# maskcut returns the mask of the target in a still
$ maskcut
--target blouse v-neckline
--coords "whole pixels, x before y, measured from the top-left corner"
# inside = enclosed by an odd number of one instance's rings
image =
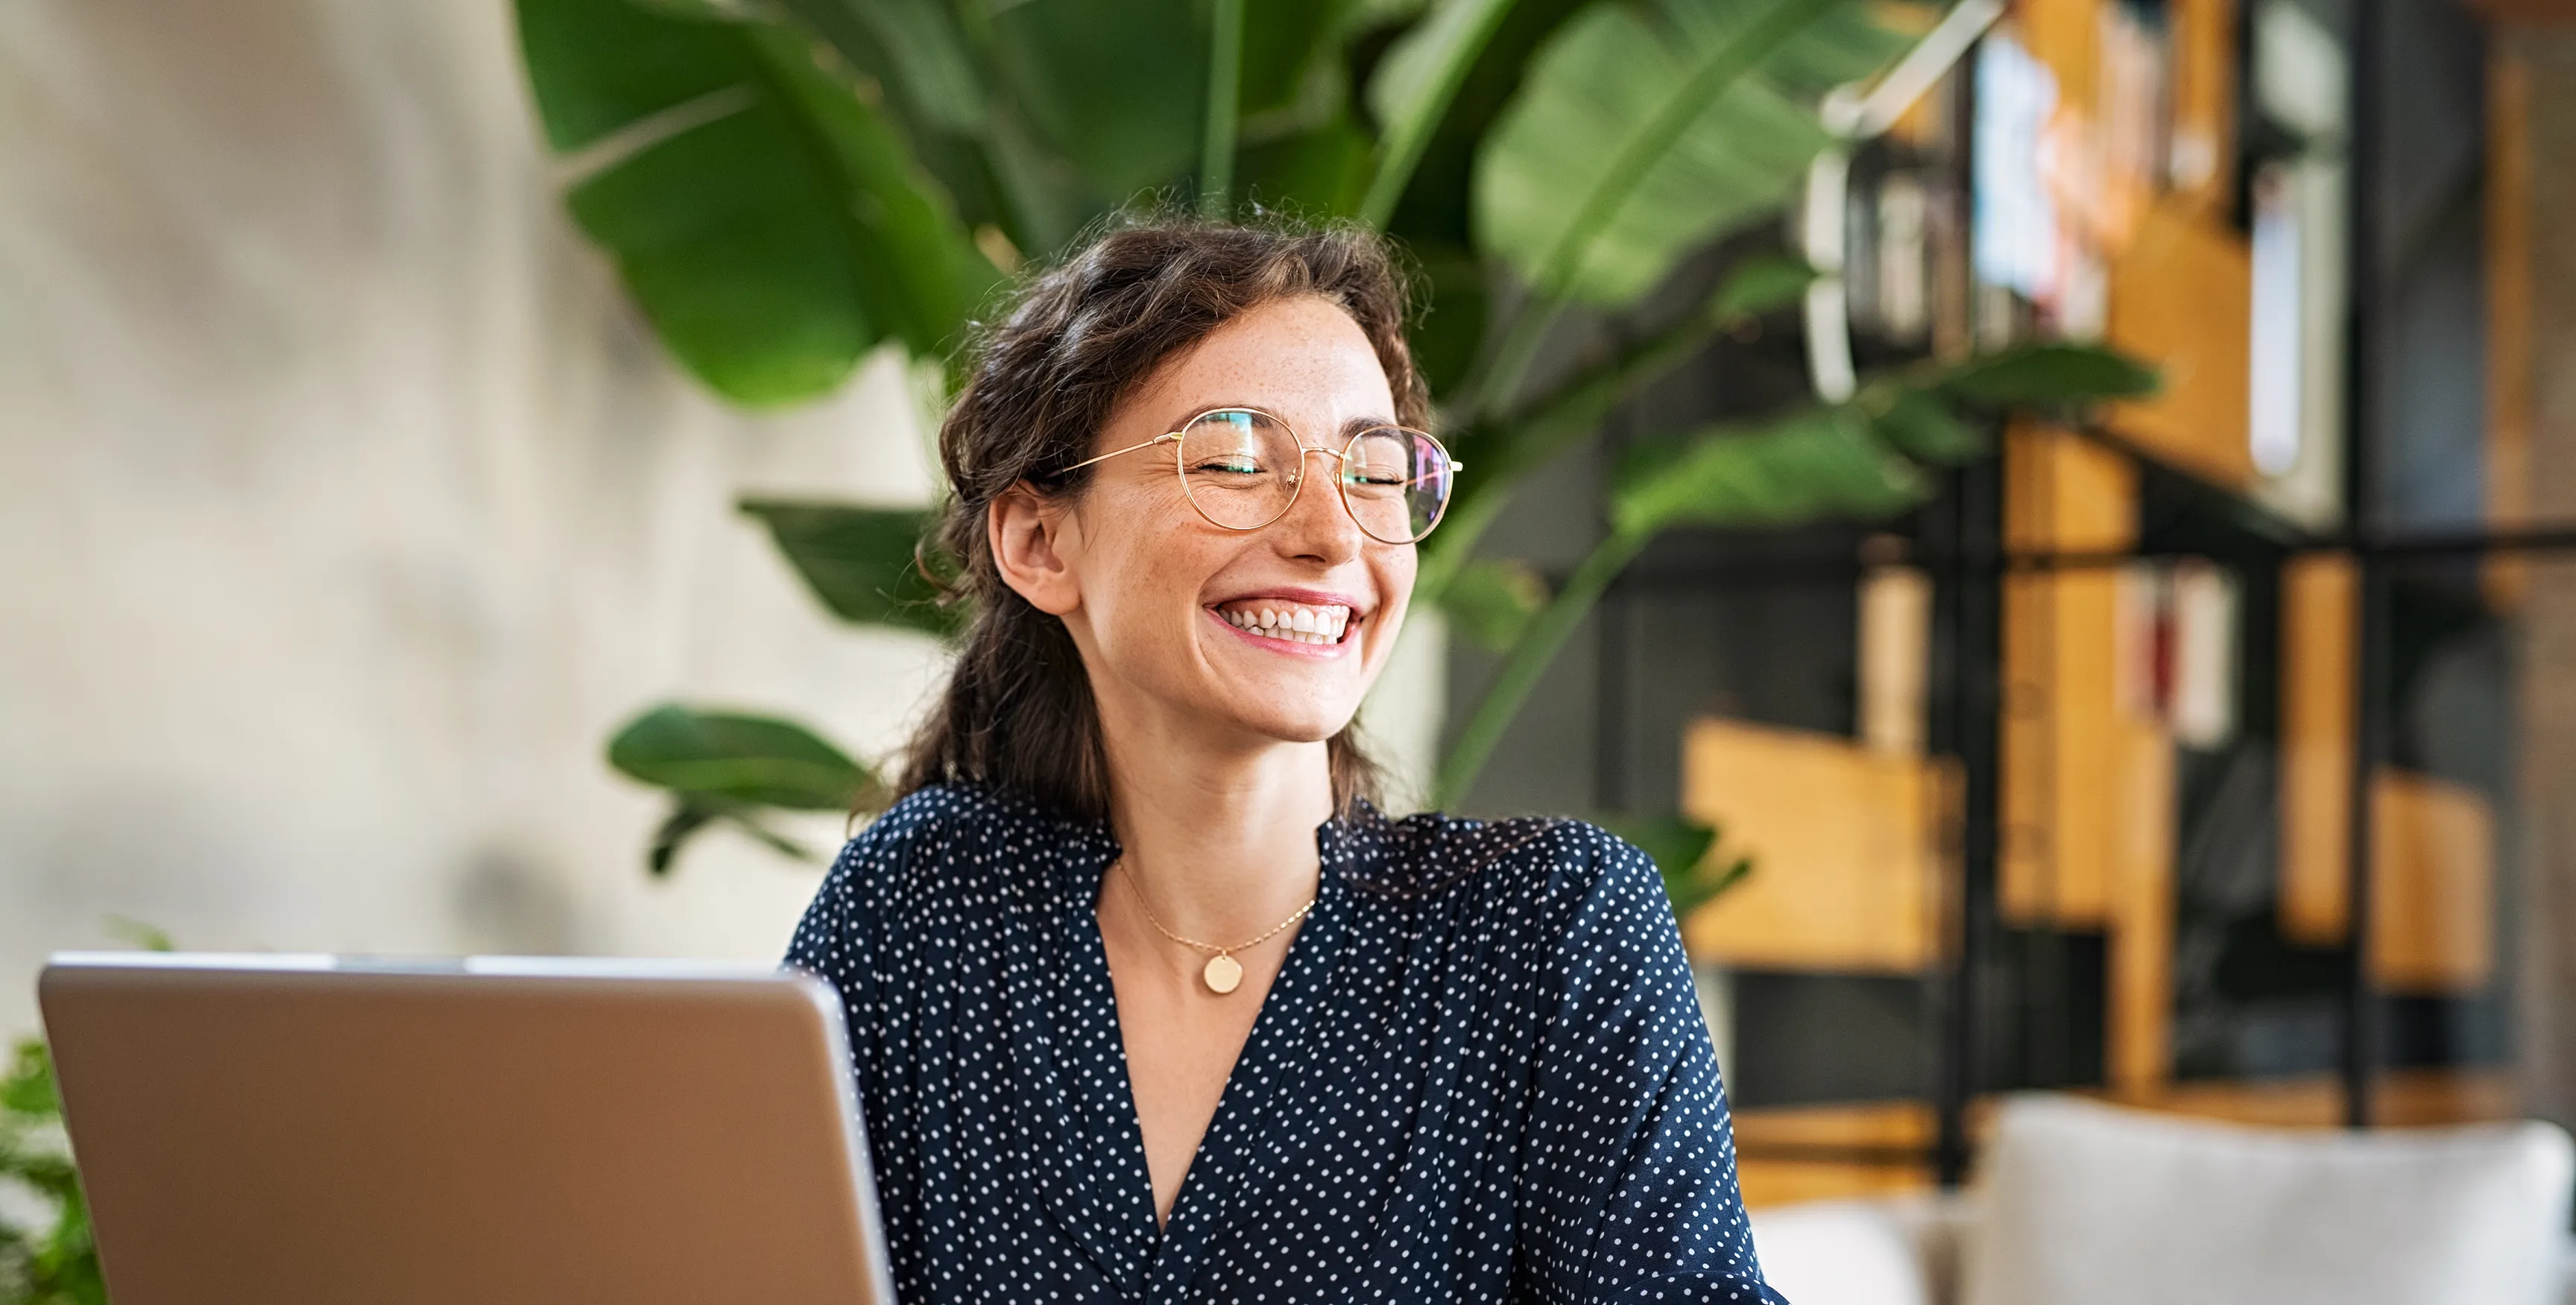
[[[1168,1223],[1158,1220],[1097,907],[1101,881],[1121,850],[1106,830],[1095,831],[1057,886],[1054,964],[1046,968],[1061,986],[1058,1000],[1046,1004],[1063,1024],[1054,1036],[1056,1092],[1067,1108],[1051,1111],[1056,1159],[1048,1209],[1126,1295],[1152,1301],[1181,1300],[1235,1197],[1264,1172],[1281,1151],[1284,1130],[1274,1125],[1284,1067],[1293,1064],[1340,946],[1348,888],[1340,863],[1352,853],[1350,830],[1338,819],[1317,827],[1319,866],[1316,905],[1293,938],[1237,1058],[1177,1193]],[[1114,1152],[1103,1153],[1102,1140],[1114,1138]]]

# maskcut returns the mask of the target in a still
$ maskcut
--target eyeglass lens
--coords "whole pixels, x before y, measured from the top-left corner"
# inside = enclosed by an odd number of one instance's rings
[[[1196,509],[1221,527],[1250,530],[1277,520],[1293,501],[1306,455],[1292,429],[1267,413],[1236,409],[1203,414],[1182,431],[1179,454],[1184,487]],[[1361,433],[1340,459],[1324,457],[1338,472],[1340,494],[1363,531],[1386,543],[1405,543],[1421,538],[1437,523],[1450,495],[1452,475],[1447,457],[1433,440],[1417,432],[1386,426]]]

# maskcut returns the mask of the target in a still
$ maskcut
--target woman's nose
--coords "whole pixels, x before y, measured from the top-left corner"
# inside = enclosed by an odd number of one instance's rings
[[[1366,541],[1339,494],[1340,459],[1334,450],[1308,446],[1303,452],[1297,472],[1301,482],[1288,515],[1275,525],[1283,548],[1295,556],[1312,557],[1330,565],[1356,558]]]

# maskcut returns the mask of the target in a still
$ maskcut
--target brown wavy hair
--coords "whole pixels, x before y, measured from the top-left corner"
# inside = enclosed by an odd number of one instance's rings
[[[1366,230],[1142,218],[1114,224],[1023,283],[1001,320],[974,342],[968,379],[939,431],[949,495],[932,543],[946,558],[943,600],[971,606],[962,648],[944,692],[901,759],[898,797],[937,783],[972,783],[1012,790],[1077,819],[1102,820],[1109,814],[1108,768],[1096,703],[1075,643],[1060,618],[1041,612],[1001,581],[987,535],[988,508],[1000,494],[1021,483],[1052,499],[1080,495],[1093,470],[1061,471],[1087,457],[1118,403],[1165,362],[1240,315],[1276,300],[1315,294],[1336,303],[1361,327],[1385,370],[1402,423],[1428,428],[1429,400],[1403,334],[1408,307],[1407,280],[1386,242]],[[1354,722],[1327,740],[1335,807],[1346,815],[1377,792],[1378,771],[1359,743]]]

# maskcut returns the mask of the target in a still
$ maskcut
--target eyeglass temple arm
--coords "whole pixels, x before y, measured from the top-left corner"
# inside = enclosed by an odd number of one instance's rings
[[[1063,469],[1063,473],[1068,473],[1123,454],[1140,450],[1180,438],[1180,432],[1169,432],[1150,440],[1073,464]]]

